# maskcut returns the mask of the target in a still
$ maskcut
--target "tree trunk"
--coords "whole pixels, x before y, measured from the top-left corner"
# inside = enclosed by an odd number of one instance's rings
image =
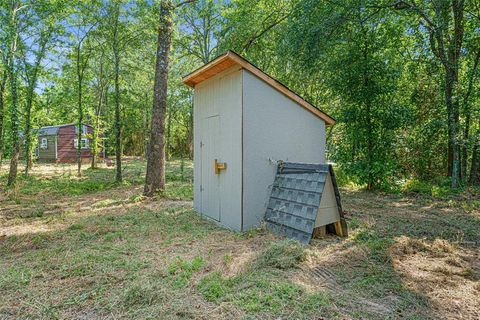
[[[7,186],[15,185],[17,176],[19,152],[20,146],[18,132],[19,128],[18,113],[17,79],[17,73],[15,63],[15,57],[17,48],[18,34],[17,29],[16,12],[20,3],[14,3],[12,7],[12,13],[8,37],[11,42],[9,42],[8,49],[7,67],[9,76],[10,96],[11,101],[10,110],[11,129],[12,151],[10,162],[9,174],[7,181]]]
[[[77,128],[78,126],[77,139],[77,174],[80,178],[81,175],[82,157],[82,141],[83,109],[82,103],[83,95],[83,79],[85,70],[87,66],[88,56],[82,58],[82,46],[83,42],[87,37],[91,29],[79,40],[77,45],[76,52],[76,61],[77,65],[76,68],[78,84],[78,99],[77,103],[78,113],[78,121]]]
[[[17,39],[16,32],[14,38],[12,41],[12,45],[10,49],[8,66],[9,76],[11,106],[10,110],[11,128],[12,152],[10,163],[9,176],[8,174],[7,186],[11,186],[15,184],[17,176],[19,154],[20,148],[18,132],[19,128],[18,115],[18,108],[17,85],[17,73],[15,69],[15,59],[14,57],[16,49],[17,43],[16,44]]]
[[[121,161],[122,153],[122,139],[120,117],[120,100],[119,102],[120,97],[119,76],[119,60],[118,53],[115,53],[115,144],[116,166],[116,181],[121,183],[122,179],[122,165]]]
[[[193,138],[193,125],[194,121],[193,116],[193,98],[192,96],[191,109],[189,115],[189,119],[188,138],[189,158],[191,160],[193,160],[194,155]]]
[[[452,176],[453,168],[453,158],[454,160],[453,152],[453,148],[451,136],[452,136],[450,129],[450,127],[448,127],[448,141],[447,160],[447,176],[450,177]]]
[[[0,81],[0,168],[1,168],[3,159],[3,155],[4,135],[4,126],[3,128],[4,120],[4,95],[6,84],[7,77],[7,73],[5,70],[2,75],[2,77]]]
[[[35,60],[33,65],[33,69],[31,74],[28,73],[27,63],[25,60],[25,71],[28,84],[27,93],[26,104],[25,131],[25,152],[26,160],[25,175],[29,176],[28,175],[29,171],[33,166],[31,145],[32,147],[31,126],[31,111],[33,103],[34,91],[36,87],[37,81],[38,70],[45,53],[46,48],[49,40],[50,34],[49,32],[46,32],[41,35],[39,49],[36,54]]]
[[[171,138],[171,124],[172,112],[169,112],[168,117],[167,127],[166,142],[166,161],[169,161],[170,159]]]
[[[372,103],[368,95],[365,104],[366,113],[365,115],[365,119],[367,126],[367,156],[368,176],[367,189],[371,190],[375,187],[375,179],[373,159],[373,155],[374,149],[372,117],[371,118],[372,107]],[[364,36],[365,38],[363,54],[364,61],[363,62],[363,86],[365,91],[369,90],[370,82],[369,57],[369,45],[366,34]],[[362,22],[361,21],[363,33],[367,33],[366,32]]]
[[[145,196],[152,196],[157,192],[165,189],[165,121],[167,101],[167,92],[168,70],[169,54],[171,43],[171,38],[173,25],[172,21],[173,9],[173,4],[171,0],[163,0],[161,4],[160,18],[158,32],[155,78],[154,85],[154,94],[152,110],[151,130],[147,163],[146,180],[144,191]]]
[[[81,60],[81,43],[79,43],[77,49],[77,68],[78,90],[78,99],[77,103],[78,113],[78,121],[77,128],[78,126],[77,139],[77,175],[81,177],[81,170],[82,162],[81,151],[82,151],[81,147],[82,131],[83,116],[82,97],[82,92],[83,72],[82,68],[80,64]]]
[[[33,96],[33,89],[31,92],[30,87],[28,90],[26,107],[25,126],[25,138],[24,136],[25,144],[25,152],[26,162],[25,171],[25,175],[28,176],[29,170],[32,168],[33,164],[31,150],[31,139],[32,141],[31,132],[31,111]]]
[[[473,86],[476,79],[476,75],[478,66],[480,62],[480,49],[478,49],[474,58],[472,67],[470,70],[470,76],[468,82],[467,90],[463,98],[463,108],[465,115],[465,125],[463,135],[462,161],[462,179],[467,180],[468,154],[468,147],[470,138],[471,116],[471,112],[470,103],[469,99],[471,95],[473,90]]]
[[[91,169],[95,169],[97,166],[97,160],[96,147],[91,147],[92,154],[91,165]],[[96,130],[95,128],[94,130],[92,140],[92,144],[93,146],[96,142],[97,144],[96,134]],[[96,124],[95,127],[96,128]]]
[[[97,166],[98,144],[99,125],[100,121],[100,116],[103,103],[104,90],[102,86],[101,85],[100,89],[98,106],[96,112],[95,119],[95,123],[93,129],[92,144],[91,148],[92,158],[91,165],[91,169],[95,169]]]
[[[460,183],[460,150],[457,139],[458,121],[457,117],[458,109],[458,100],[454,98],[454,94],[458,80],[457,79],[457,73],[455,69],[451,68],[447,68],[445,76],[445,99],[447,108],[448,120],[448,132],[449,146],[451,154],[451,175],[451,184],[452,188],[458,188]]]
[[[116,182],[122,182],[122,165],[121,161],[122,153],[122,138],[120,114],[120,97],[119,74],[119,67],[120,61],[118,43],[118,26],[119,12],[120,8],[117,4],[116,13],[116,17],[114,26],[113,43],[114,62],[115,72],[115,78],[114,82],[115,90],[115,118],[114,122],[115,126],[115,144],[116,166]]]
[[[470,185],[474,185],[479,186],[480,184],[480,146],[479,148],[480,141],[477,141],[473,148],[472,159],[471,164],[469,181],[468,181]]]
[[[470,115],[468,112],[465,116],[465,125],[463,135],[463,142],[461,158],[461,165],[460,176],[464,182],[467,178],[467,172],[468,158],[467,143],[469,139],[470,123]]]
[[[147,94],[145,92],[145,121],[144,140],[144,158],[147,159],[148,157],[148,144],[149,138],[148,140],[149,132],[149,126],[150,122],[148,110],[148,105]]]

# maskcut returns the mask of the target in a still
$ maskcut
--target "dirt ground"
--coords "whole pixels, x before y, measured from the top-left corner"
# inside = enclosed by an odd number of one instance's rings
[[[97,190],[83,190],[88,179],[98,180],[100,173],[77,179],[71,166],[37,166],[33,173],[35,180],[24,181],[16,189],[0,191],[0,296],[7,297],[0,304],[0,319],[37,318],[113,319],[118,318],[161,318],[244,319],[331,319],[480,319],[480,216],[478,195],[467,194],[441,199],[415,195],[392,195],[345,189],[341,191],[350,234],[346,239],[333,236],[313,240],[312,244],[304,248],[305,256],[295,268],[259,274],[252,281],[249,274],[257,274],[251,267],[257,258],[268,246],[282,240],[262,228],[240,235],[216,226],[197,217],[192,211],[191,194],[145,200],[141,195],[142,186],[138,180]],[[75,194],[47,185],[47,192],[39,192],[32,186],[50,180],[55,186],[57,179],[68,179],[70,188],[80,179],[80,191]],[[219,278],[220,293],[213,298],[202,287],[205,280],[217,274]],[[101,246],[103,254],[85,265],[81,260],[91,258],[96,245]],[[191,185],[191,177],[182,172],[181,181]],[[262,282],[264,278],[280,285],[272,287]],[[132,177],[138,176],[138,166],[132,165]],[[111,269],[115,262],[124,261],[121,267]],[[201,257],[200,267],[194,267],[196,257]],[[111,177],[108,168],[103,168],[106,179]],[[293,292],[284,297],[286,287]],[[251,292],[246,298],[240,291]],[[56,263],[63,264],[57,268],[50,266]],[[171,273],[172,265],[180,268]],[[236,289],[229,293],[228,285]],[[110,254],[112,260],[103,262]],[[184,188],[182,184],[170,188]],[[156,273],[159,278],[149,278]]]

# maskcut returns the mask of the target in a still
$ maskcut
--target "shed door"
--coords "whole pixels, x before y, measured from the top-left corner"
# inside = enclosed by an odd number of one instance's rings
[[[217,221],[220,221],[220,192],[219,187],[220,179],[218,175],[215,175],[214,164],[215,159],[219,159],[220,115],[204,118],[203,126],[201,154],[201,197],[202,213],[211,218]]]

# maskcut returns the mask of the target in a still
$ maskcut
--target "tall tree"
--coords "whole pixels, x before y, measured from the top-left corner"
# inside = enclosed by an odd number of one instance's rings
[[[51,29],[42,31],[39,39],[38,48],[34,53],[35,58],[33,64],[28,63],[26,54],[23,55],[24,73],[27,86],[25,116],[25,133],[24,138],[26,162],[25,171],[25,175],[28,175],[29,171],[32,167],[33,163],[32,158],[32,125],[31,121],[32,111],[32,107],[34,96],[34,91],[37,85],[38,74],[42,59],[44,58],[48,42],[51,36]]]
[[[0,167],[1,169],[3,159],[4,139],[4,117],[5,111],[4,104],[5,93],[7,78],[7,70],[3,69],[1,73],[0,84]]]
[[[103,121],[102,116],[104,113],[104,104],[106,96],[108,92],[109,79],[108,78],[105,55],[105,51],[100,48],[100,56],[96,56],[94,70],[95,68],[95,75],[97,103],[94,109],[93,116],[93,126],[92,143],[90,147],[91,152],[92,156],[91,163],[91,168],[93,169],[97,167],[97,158],[100,150],[102,150],[103,144],[103,139],[100,139],[100,136],[103,135]]]
[[[8,12],[7,39],[8,55],[7,66],[9,79],[10,99],[10,112],[11,130],[12,152],[10,162],[10,168],[7,182],[7,186],[11,186],[15,184],[17,176],[19,154],[20,150],[19,131],[18,102],[17,88],[18,72],[16,63],[19,35],[18,29],[19,21],[19,14],[20,10],[25,9],[27,5],[22,5],[20,1],[11,1],[10,9]]]
[[[114,92],[113,96],[114,104],[114,138],[116,165],[116,181],[121,182],[123,178],[122,175],[122,160],[124,145],[123,135],[124,129],[124,115],[126,111],[122,106],[125,97],[122,85],[128,75],[121,71],[127,68],[130,68],[128,58],[128,52],[134,45],[138,43],[141,34],[145,32],[140,24],[132,20],[131,8],[128,4],[121,0],[117,0],[107,4],[107,17],[106,22],[110,25],[104,25],[103,28],[106,29],[106,40],[113,56],[113,82]]]
[[[472,115],[471,98],[473,94],[474,89],[474,85],[477,79],[478,68],[480,61],[480,47],[474,54],[472,65],[468,73],[466,90],[463,94],[462,104],[462,108],[465,116],[463,134],[461,161],[461,170],[460,170],[462,179],[467,180],[468,154],[468,144],[470,139],[471,121]],[[472,158],[472,166],[475,159]]]
[[[121,161],[122,153],[122,138],[120,114],[120,86],[119,82],[120,62],[120,58],[119,51],[120,53],[119,34],[120,4],[118,2],[115,2],[112,9],[113,11],[112,49],[114,59],[114,82],[115,118],[114,122],[115,134],[115,144],[116,166],[116,181],[121,183],[122,179],[122,165]]]
[[[173,41],[174,45],[180,50],[204,65],[217,55],[221,36],[223,23],[221,14],[221,10],[223,5],[223,1],[205,0],[197,1],[193,4],[188,6],[184,6],[179,9],[177,14],[179,18],[178,24],[179,34]]]
[[[87,48],[86,52],[84,52],[84,43],[92,29],[93,29],[94,25],[91,25],[85,33],[78,35],[75,47],[76,74],[77,78],[77,109],[78,113],[77,128],[77,173],[79,177],[81,175],[82,157],[82,138],[86,133],[83,132],[84,115],[83,98],[83,85],[85,72],[88,65],[88,61],[91,53],[90,48]]]
[[[144,195],[149,196],[153,196],[159,191],[165,189],[165,119],[167,103],[167,92],[168,70],[169,56],[173,26],[172,20],[174,7],[172,0],[162,0],[160,10],[160,14],[158,32],[155,74],[154,85],[154,94],[152,110],[148,157],[147,161],[146,180],[144,190]]]
[[[465,15],[465,4],[464,0],[436,0],[420,5],[413,1],[402,1],[394,3],[395,8],[409,11],[419,18],[422,25],[428,30],[430,43],[430,48],[435,57],[441,62],[444,70],[444,96],[447,112],[448,134],[449,149],[448,150],[448,172],[452,180],[451,184],[453,188],[459,187],[460,181],[460,165],[459,126],[460,101],[459,80],[459,71],[462,58],[462,46],[464,41]]]

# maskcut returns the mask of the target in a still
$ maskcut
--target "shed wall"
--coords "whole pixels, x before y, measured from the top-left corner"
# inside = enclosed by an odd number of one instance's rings
[[[70,125],[59,128],[58,132],[57,141],[57,162],[75,162],[77,158],[77,150],[74,146],[74,141],[77,137],[75,125]],[[90,148],[86,149],[82,149],[81,154],[82,158],[89,158],[91,154],[90,152]],[[89,126],[87,126],[87,131],[89,136],[93,133],[93,129]],[[91,144],[91,139],[89,138],[89,144]]]
[[[38,156],[39,160],[51,161],[55,161],[56,159],[56,135],[49,135],[47,136],[39,136],[38,139]],[[43,149],[44,148],[40,148],[42,138],[47,138],[47,148]]]
[[[244,70],[243,75],[243,218],[243,224],[244,230],[257,225],[263,220],[275,175],[278,160],[293,162],[316,163],[325,163],[325,122],[312,114],[264,82],[248,71]]]
[[[237,65],[195,86],[194,107],[194,207],[197,212],[209,216],[207,211],[215,205],[211,203],[202,203],[202,198],[204,202],[220,201],[220,224],[235,230],[241,230],[242,184],[242,146],[241,142],[242,120],[242,73]],[[218,183],[218,196],[211,194],[203,198],[201,192],[212,193],[212,189],[205,185],[203,191],[199,190],[202,183],[202,173],[214,175],[213,160],[208,163],[202,163],[202,154],[201,145],[202,139],[205,143],[213,141],[210,135],[217,135],[215,151],[219,161],[227,163],[227,169],[215,176],[210,176],[210,183]],[[207,125],[207,118],[219,115],[219,126],[214,133],[212,128]],[[205,166],[204,171],[201,166]],[[203,181],[207,181],[205,176]]]

